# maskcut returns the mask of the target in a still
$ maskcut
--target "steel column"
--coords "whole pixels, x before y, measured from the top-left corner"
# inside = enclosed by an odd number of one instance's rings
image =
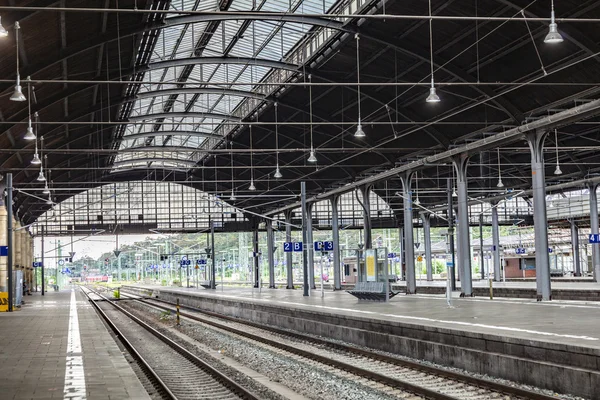
[[[335,197],[330,198],[332,213],[332,237],[334,249],[333,251],[334,255],[334,290],[341,290],[340,267],[340,248],[339,233],[338,210],[338,196],[333,196]]]
[[[589,192],[590,212],[590,216],[591,234],[599,234],[599,221],[598,210],[597,195],[596,191],[598,184],[588,184]],[[595,282],[600,282],[600,249],[599,244],[591,244],[592,252],[592,257],[593,277]]]
[[[264,220],[266,224],[267,240],[268,266],[269,270],[269,288],[275,288],[275,276],[274,253],[274,233],[271,219]]]
[[[492,203],[492,209],[491,207],[492,217],[492,232],[493,250],[492,248],[493,259],[494,281],[501,281],[501,264],[499,236],[499,223],[498,216],[497,203]]]
[[[529,145],[531,154],[532,180],[534,215],[535,252],[536,264],[536,277],[537,297],[538,301],[552,299],[550,274],[549,267],[548,238],[546,208],[546,199],[545,176],[543,152],[543,147],[547,132],[539,131],[527,133],[525,136]]]
[[[431,228],[430,217],[430,213],[423,213],[422,216],[424,235],[424,244],[426,264],[427,281],[432,281],[433,279],[432,260],[431,245],[430,226]]]
[[[254,269],[255,281],[254,288],[258,288],[260,283],[259,268],[259,239],[258,224],[257,222],[253,229],[253,255],[254,255],[253,259]]]
[[[454,238],[454,223],[453,196],[452,197],[453,190],[453,183],[452,179],[448,178],[447,181],[447,199],[448,207],[447,211],[448,221],[448,238],[449,250],[451,254],[452,266],[448,272],[451,276],[451,288],[453,291],[456,290],[456,271],[455,249]]]
[[[579,247],[579,232],[578,227],[574,220],[570,220],[571,229],[572,249],[573,254],[574,272],[574,276],[581,277],[581,269]]]
[[[44,247],[44,242],[45,238],[44,233],[44,225],[41,225],[41,278],[41,295],[44,296],[45,294],[45,272]]]
[[[302,233],[303,249],[302,253],[303,271],[303,296],[309,296],[309,280],[308,257],[310,253],[310,250],[312,247],[308,241],[307,229],[307,225],[306,221],[311,218],[309,218],[307,210],[306,197],[306,184],[303,180],[301,183],[301,191],[302,213]]]
[[[216,289],[216,257],[215,250],[214,227],[214,223],[212,220],[210,223],[211,251],[211,274],[210,285],[211,289]]]
[[[479,237],[480,247],[480,267],[481,279],[485,281],[485,270],[484,253],[483,242],[484,244],[483,237],[483,214],[479,214],[479,233],[480,239]]]
[[[408,172],[400,176],[403,188],[404,222],[406,269],[406,294],[416,294],[416,277],[415,268],[414,245],[413,219],[412,198],[412,194],[411,185],[413,174],[412,172]]]
[[[399,228],[399,247],[400,269],[400,276],[401,280],[405,280],[405,261],[404,240],[404,229],[401,225]]]
[[[469,297],[473,296],[472,287],[472,276],[471,261],[470,242],[469,225],[467,175],[468,160],[468,156],[463,155],[452,160],[457,173],[458,211],[458,231],[459,253],[459,267],[462,271],[461,280],[461,297]]]
[[[308,270],[309,284],[311,289],[316,289],[314,274],[314,257],[313,238],[312,217],[313,203],[307,203],[306,208],[307,215],[306,220],[306,229],[307,237],[306,241],[308,262]]]
[[[372,249],[372,241],[371,220],[370,209],[371,211],[370,202],[370,198],[371,186],[368,185],[361,188],[362,197],[363,215],[364,247],[365,245],[365,249]]]
[[[8,301],[8,311],[13,312],[13,279],[12,275],[13,263],[13,253],[14,249],[13,242],[13,206],[12,208],[13,200],[12,173],[8,173],[6,176],[6,200],[7,222],[7,235],[8,255],[7,259]]]
[[[290,252],[285,253],[286,257],[286,270],[287,284],[286,289],[294,289],[293,280],[293,254],[294,253]],[[286,242],[292,242],[291,224],[292,216],[292,212],[293,211],[289,210],[284,213],[286,225]]]

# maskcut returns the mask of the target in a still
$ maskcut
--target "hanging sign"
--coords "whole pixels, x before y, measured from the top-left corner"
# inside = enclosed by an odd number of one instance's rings
[[[367,276],[367,281],[376,281],[376,251],[373,249],[369,249],[365,250],[365,261]]]

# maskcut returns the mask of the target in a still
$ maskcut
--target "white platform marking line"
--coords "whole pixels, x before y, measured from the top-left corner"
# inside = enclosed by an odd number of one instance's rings
[[[79,327],[75,292],[72,288],[71,293],[67,351],[64,387],[64,399],[77,400],[86,400],[86,388],[84,370]]]
[[[443,320],[424,317],[411,316],[391,314],[387,314],[369,311],[359,310],[355,310],[330,306],[316,305],[284,301],[277,301],[276,303],[293,305],[310,308],[317,308],[337,311],[341,311],[365,314],[373,314],[400,319],[441,323],[451,325],[456,325],[478,327],[489,329],[510,331],[542,335],[547,336],[559,337],[577,339],[592,341],[598,341],[600,338],[556,333],[533,330],[502,326],[489,325],[457,321]],[[247,297],[227,295],[216,295],[216,297],[222,297],[247,300]],[[256,300],[264,302],[273,302],[273,299],[266,299],[252,298],[252,300]]]

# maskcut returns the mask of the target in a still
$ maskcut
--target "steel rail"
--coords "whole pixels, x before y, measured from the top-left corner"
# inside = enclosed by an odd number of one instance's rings
[[[418,363],[389,356],[343,344],[333,342],[298,333],[232,317],[184,305],[180,305],[180,309],[186,309],[213,317],[261,329],[281,335],[329,347],[337,350],[341,350],[365,357],[403,367],[413,369],[451,379],[461,381],[468,384],[505,393],[510,395],[514,395],[533,400],[555,400],[555,397],[523,389],[449,370],[442,369]],[[186,313],[180,312],[181,316],[212,325],[229,331],[231,329],[236,333],[243,332],[239,334],[256,336],[239,330],[191,315]],[[134,299],[136,300],[166,310],[171,310],[170,308],[153,304],[144,299]],[[173,305],[173,303],[165,300],[151,298],[152,301]]]
[[[97,295],[127,316],[177,352],[189,361],[210,375],[234,393],[247,400],[260,400],[252,393],[203,360],[157,330],[142,320],[96,291],[92,289],[88,288],[92,292]]]
[[[83,288],[82,291],[92,305],[96,310],[96,311],[102,318],[114,333],[119,340],[127,349],[132,356],[137,360],[140,367],[145,373],[150,375],[149,379],[162,391],[171,399],[177,400],[176,395],[170,390],[166,384],[140,353],[136,349],[133,345],[122,333],[114,323],[91,297]]]

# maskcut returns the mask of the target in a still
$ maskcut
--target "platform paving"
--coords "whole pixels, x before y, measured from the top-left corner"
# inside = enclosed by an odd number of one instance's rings
[[[148,395],[114,340],[98,316],[79,291],[75,289],[75,299],[78,321],[73,329],[73,321],[69,319],[71,308],[71,288],[57,292],[51,291],[42,297],[39,292],[25,298],[26,304],[22,305],[21,310],[10,313],[0,313],[0,335],[2,342],[0,349],[0,399],[79,399],[83,400],[118,399],[149,399]],[[83,379],[78,372],[81,371],[81,358],[83,362]],[[78,332],[80,340],[80,349],[75,336]],[[69,363],[69,373],[67,374],[67,363]]]
[[[398,295],[387,303],[360,301],[344,291],[325,291],[322,299],[319,290],[313,290],[311,297],[304,297],[301,289],[290,290],[282,289],[257,289],[224,287],[213,290],[154,286],[150,285],[136,285],[152,290],[182,292],[191,294],[243,301],[332,314],[398,322],[407,324],[434,327],[514,338],[584,347],[600,351],[600,333],[598,329],[600,318],[600,306],[599,302],[565,301],[537,302],[529,299],[497,299],[474,298],[466,299],[452,298],[452,307],[448,306],[445,297],[440,295]],[[563,283],[569,286],[579,284]]]

